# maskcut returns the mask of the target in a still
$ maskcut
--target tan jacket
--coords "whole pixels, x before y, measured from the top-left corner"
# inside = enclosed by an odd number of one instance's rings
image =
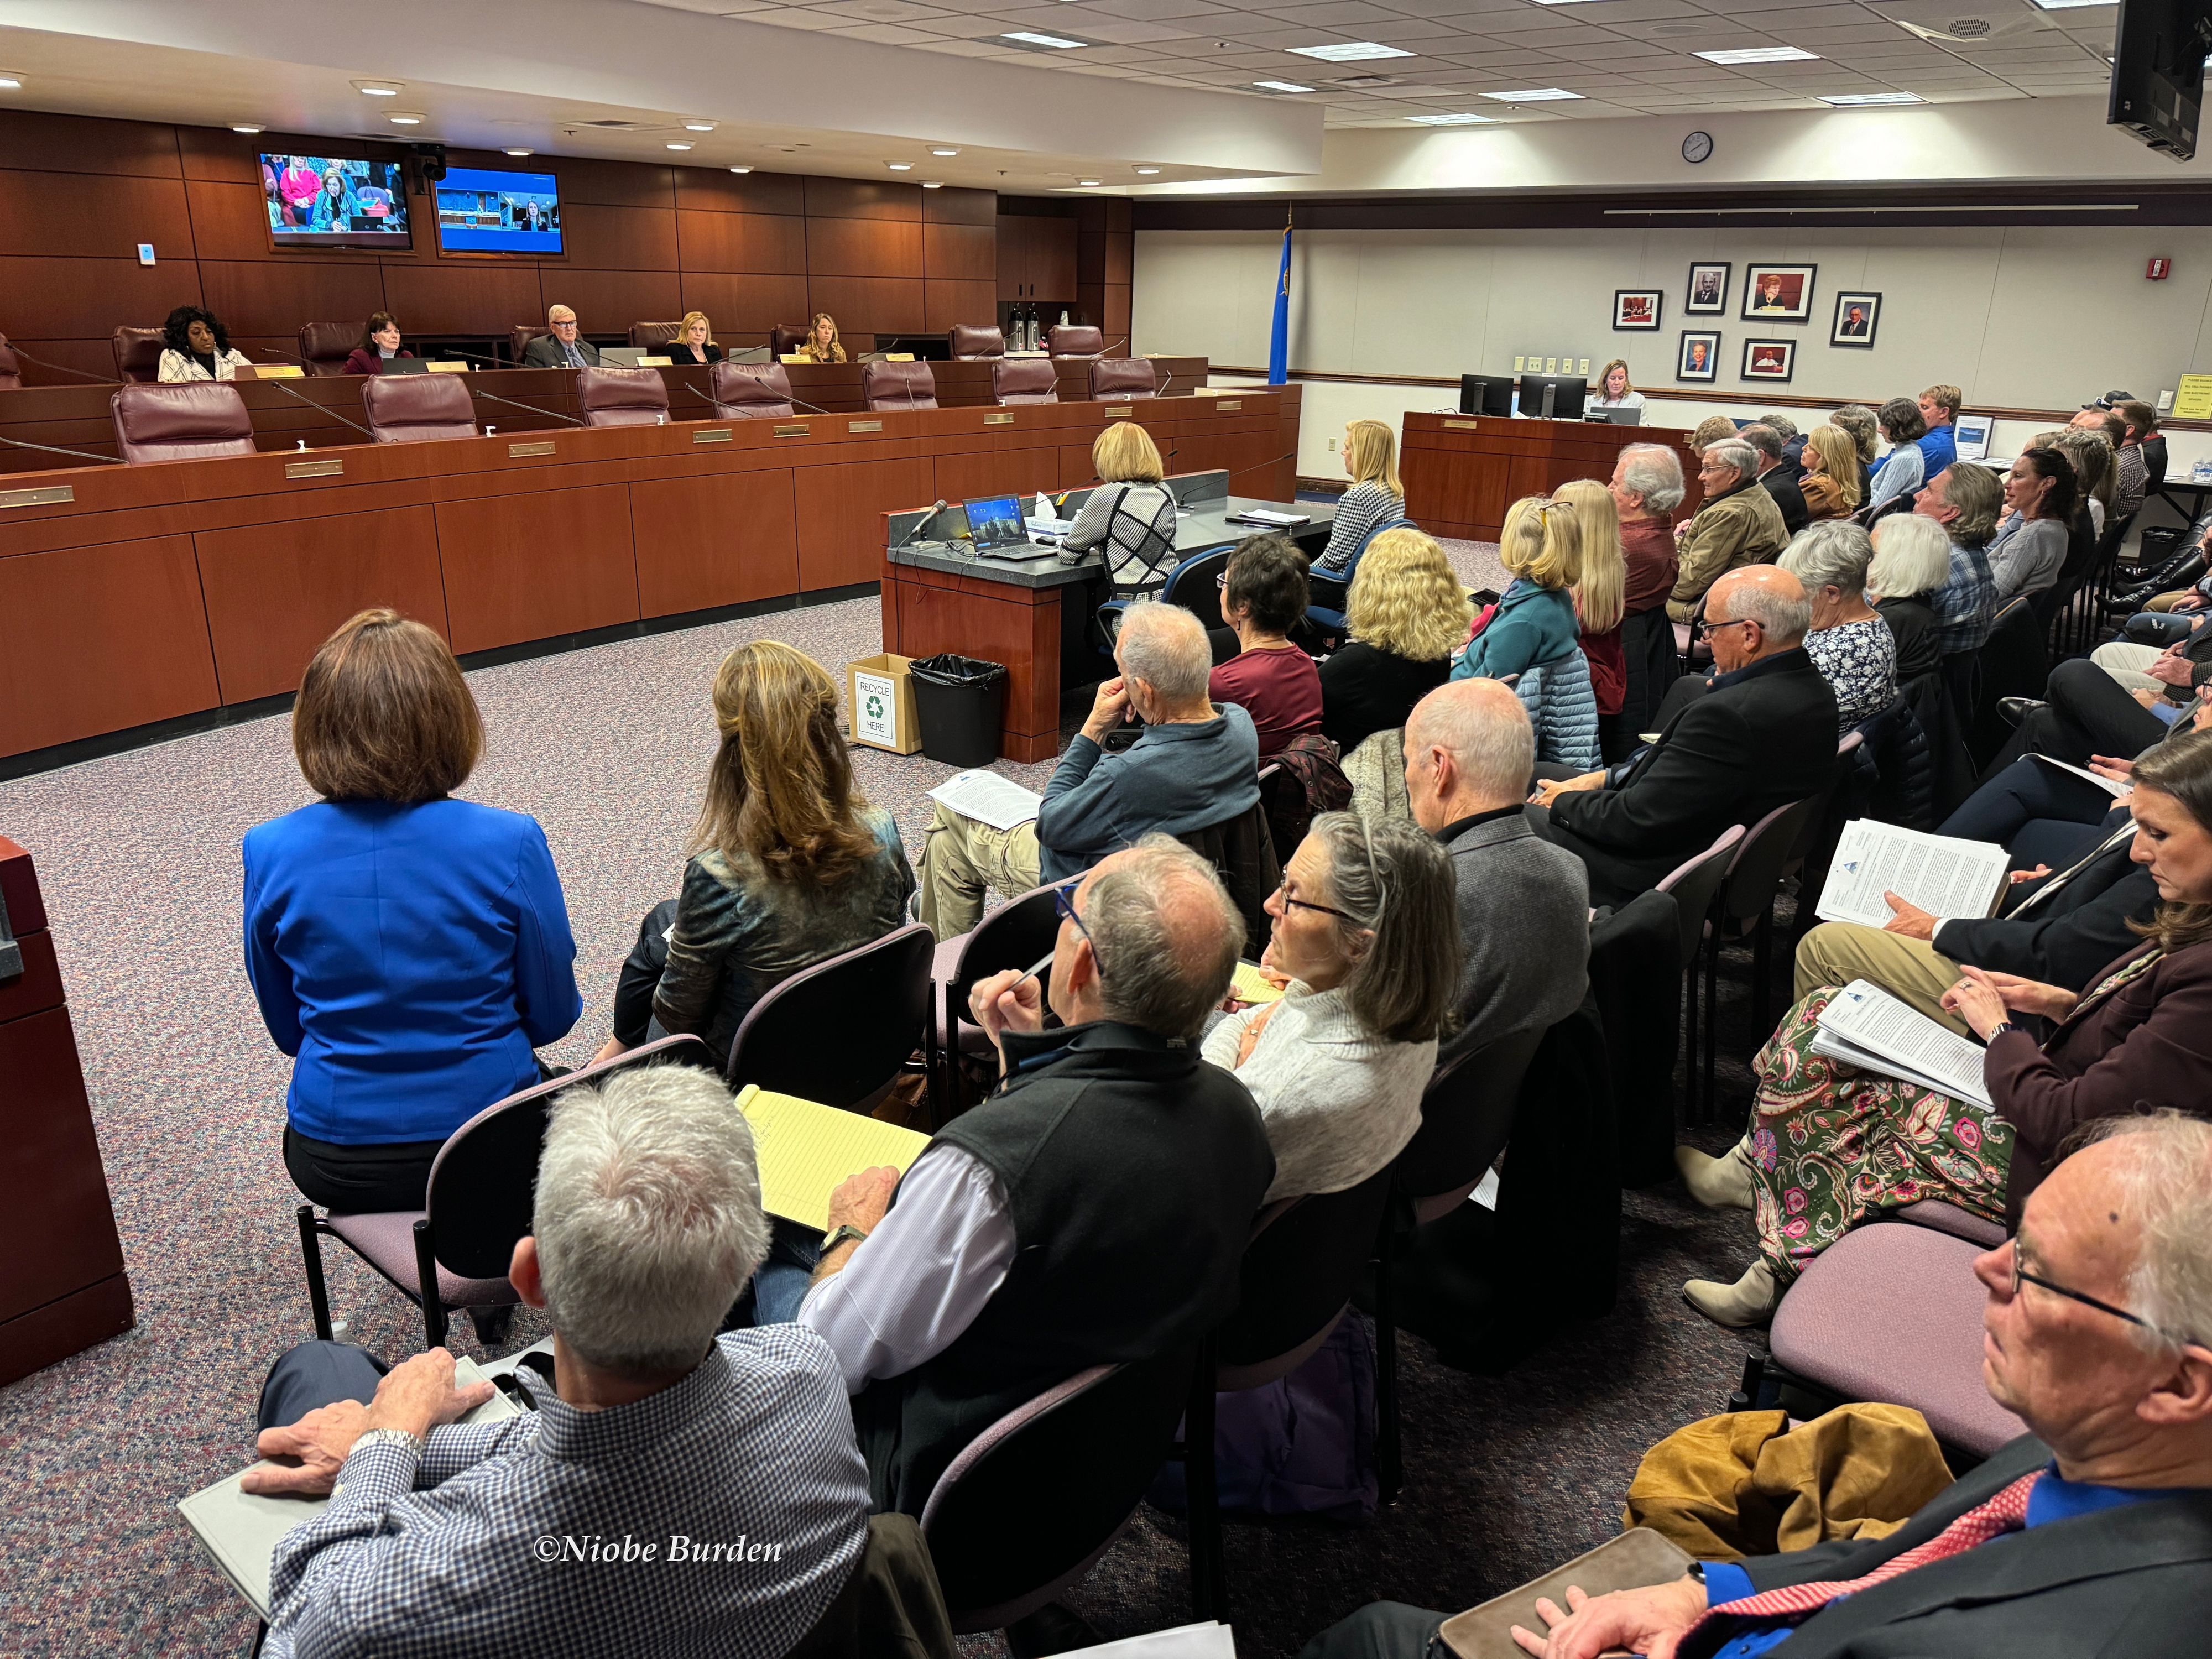
[[[1837,480],[1824,473],[1807,473],[1799,482],[1810,520],[1816,521],[1849,517],[1852,510],[1846,503],[1841,486]]]
[[[1753,563],[1771,562],[1788,544],[1789,536],[1773,496],[1754,479],[1720,496],[1708,499],[1694,516],[1679,546],[1678,576],[1667,607],[1671,620],[1688,623],[1696,614],[1700,602],[1713,583],[1728,571]]]

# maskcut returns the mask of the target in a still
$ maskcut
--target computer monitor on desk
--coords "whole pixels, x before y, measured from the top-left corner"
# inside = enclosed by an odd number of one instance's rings
[[[1523,374],[1521,378],[1518,413],[1525,417],[1577,420],[1582,417],[1588,382],[1580,377]]]
[[[1465,415],[1486,415],[1504,418],[1512,413],[1513,379],[1510,376],[1488,376],[1464,374],[1461,377],[1460,412]]]

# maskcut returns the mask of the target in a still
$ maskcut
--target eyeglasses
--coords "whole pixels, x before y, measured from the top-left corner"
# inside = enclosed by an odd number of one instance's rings
[[[1707,621],[1705,625],[1705,631],[1708,636],[1719,629],[1754,625],[1754,619],[1745,618],[1717,622]]]
[[[1276,896],[1286,910],[1291,908],[1304,908],[1335,916],[1358,926],[1368,925],[1346,910],[1290,896],[1287,892],[1287,875],[1276,890]]]
[[[2028,1271],[2023,1267],[2023,1252],[2017,1237],[2012,1240],[2011,1295],[2017,1298],[2022,1282],[2033,1284],[2049,1291],[2149,1331],[2181,1346],[2189,1346],[2188,1339],[2170,1334],[2135,1314]]]
[[[1094,960],[1099,959],[1095,939],[1074,907],[1074,887],[1071,885],[1054,889],[1054,909],[1060,918],[1073,925],[1091,948]],[[1103,961],[1099,966],[1103,973]]]

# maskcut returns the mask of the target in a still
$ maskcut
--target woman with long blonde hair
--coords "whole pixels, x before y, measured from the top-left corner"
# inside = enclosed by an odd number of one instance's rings
[[[1571,510],[1577,522],[1582,549],[1580,575],[1571,591],[1579,628],[1579,641],[1589,661],[1593,691],[1601,720],[1620,714],[1626,693],[1626,671],[1620,631],[1626,611],[1627,568],[1622,549],[1618,508],[1609,488],[1595,480],[1572,480],[1554,491],[1553,499]]]
[[[1806,472],[1799,482],[1811,521],[1849,518],[1856,512],[1862,500],[1856,441],[1853,433],[1829,422],[1815,428],[1807,434],[1802,457]]]
[[[892,815],[869,805],[854,783],[849,751],[839,730],[840,692],[836,680],[812,658],[779,641],[742,644],[723,659],[712,693],[720,742],[709,773],[679,896],[648,914],[617,985],[613,1036],[598,1057],[611,1057],[656,1036],[696,1033],[722,1062],[745,1015],[769,990],[795,972],[879,938],[900,927],[915,884]]]
[[[838,327],[833,318],[825,312],[817,312],[810,319],[808,337],[799,349],[799,354],[816,362],[842,364],[848,361],[846,351],[840,342]]]
[[[1364,418],[1347,424],[1343,446],[1344,465],[1354,483],[1340,499],[1328,543],[1313,567],[1316,573],[1340,576],[1378,527],[1404,518],[1403,489],[1396,467],[1396,439],[1392,428],[1383,422]]]
[[[1584,551],[1581,524],[1574,507],[1554,497],[1532,496],[1516,501],[1509,510],[1499,538],[1499,562],[1515,579],[1500,600],[1478,620],[1474,635],[1451,673],[1454,680],[1474,678],[1501,678],[1559,660],[1577,649],[1579,629],[1571,591],[1581,577]]]
[[[1320,666],[1323,733],[1348,755],[1367,735],[1402,726],[1416,702],[1448,678],[1450,653],[1467,638],[1474,608],[1438,543],[1411,526],[1384,530],[1371,540],[1351,583],[1346,615],[1350,640]]]

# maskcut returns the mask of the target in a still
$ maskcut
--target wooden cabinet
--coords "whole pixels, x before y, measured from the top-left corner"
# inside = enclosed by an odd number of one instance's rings
[[[997,221],[998,298],[1006,302],[1036,301],[1073,304],[1077,297],[1078,228],[1075,219],[1032,216],[1003,215]]]

